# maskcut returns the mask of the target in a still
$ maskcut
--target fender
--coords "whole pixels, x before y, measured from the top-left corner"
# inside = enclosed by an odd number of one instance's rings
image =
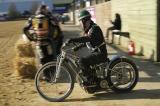
[[[108,67],[115,61],[120,59],[127,58],[125,56],[121,56],[117,55],[113,57],[110,61]]]

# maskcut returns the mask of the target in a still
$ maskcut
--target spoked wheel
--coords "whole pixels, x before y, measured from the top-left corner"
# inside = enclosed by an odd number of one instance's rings
[[[139,76],[138,74],[138,70],[135,64],[130,60],[126,58],[121,58],[123,59],[119,59],[115,61],[110,65],[107,76],[108,84],[113,91],[118,92],[128,92],[132,90],[136,85],[138,81]]]
[[[49,101],[54,102],[62,101],[67,97],[69,96],[73,89],[74,85],[74,81],[71,73],[65,66],[61,66],[59,77],[56,81],[55,79],[56,73],[56,63],[54,62],[50,62],[48,63],[43,66],[42,67],[37,73],[35,79],[36,88],[38,92],[40,95],[41,96],[45,99]],[[46,73],[47,71],[47,75]]]

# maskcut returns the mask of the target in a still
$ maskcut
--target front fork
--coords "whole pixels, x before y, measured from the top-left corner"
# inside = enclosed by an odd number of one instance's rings
[[[55,82],[56,80],[57,82],[57,80],[60,76],[61,66],[64,60],[65,54],[66,53],[63,53],[57,57],[56,70]]]

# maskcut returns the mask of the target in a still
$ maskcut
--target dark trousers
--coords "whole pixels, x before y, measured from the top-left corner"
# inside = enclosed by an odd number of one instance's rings
[[[109,32],[113,30],[118,30],[113,26],[111,27],[109,27],[106,32],[106,38],[109,39]],[[112,38],[112,42],[113,44],[114,37],[113,35]]]
[[[54,60],[55,59],[56,59],[55,44],[56,43],[52,41],[48,43],[50,44],[48,45],[41,45],[40,48],[43,55],[44,56],[40,58],[40,63],[43,65]],[[54,71],[50,69],[52,68],[48,68],[44,70],[43,73],[46,78],[50,79],[51,77],[51,73],[54,73],[51,71]],[[51,51],[51,53],[48,52]]]
[[[40,58],[40,63],[43,65],[49,62],[54,60],[56,58],[54,53],[50,54],[48,52],[48,47],[47,46],[49,45],[43,45],[45,46],[40,46],[40,48],[43,54],[43,56],[44,57]],[[49,49],[53,49],[53,46],[52,48],[53,45],[50,45],[51,48]],[[52,51],[53,53],[53,50]]]
[[[64,36],[62,34],[56,41],[56,55],[59,55],[61,52],[61,47],[63,43],[63,40]]]
[[[79,61],[80,69],[81,67],[84,76],[90,76],[90,70],[91,72],[90,66],[93,65],[98,64],[102,62],[105,62],[107,59],[107,54],[98,53],[94,52],[96,53],[92,53],[91,55],[84,57],[82,57]]]

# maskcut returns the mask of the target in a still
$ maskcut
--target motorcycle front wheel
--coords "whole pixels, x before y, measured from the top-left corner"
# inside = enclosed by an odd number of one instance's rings
[[[107,75],[107,79],[109,87],[114,91],[119,93],[128,92],[132,90],[136,85],[138,81],[139,77],[138,70],[135,64],[130,60],[126,58],[121,58],[116,60],[115,60],[109,67]]]
[[[41,67],[37,73],[35,77],[35,82],[36,88],[41,97],[51,102],[58,102],[62,101],[69,96],[72,91],[74,87],[74,80],[72,75],[70,71],[63,65],[61,66],[60,71],[61,69],[59,76],[59,78],[55,80],[56,72],[56,63],[54,62],[50,62],[46,64]],[[48,73],[47,75],[45,74],[46,72]]]

